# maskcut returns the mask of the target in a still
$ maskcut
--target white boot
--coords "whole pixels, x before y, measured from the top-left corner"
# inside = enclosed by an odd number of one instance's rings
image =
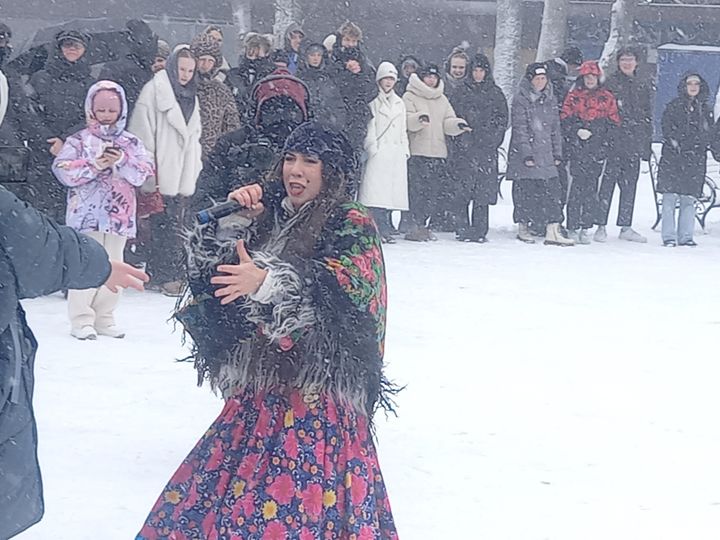
[[[577,243],[584,245],[588,245],[591,244],[591,240],[589,232],[589,229],[581,229],[579,233]]]
[[[525,243],[534,244],[535,240],[530,233],[528,225],[523,223],[519,223],[518,228],[517,239]]]
[[[89,325],[78,328],[73,328],[71,331],[71,335],[76,338],[80,340],[97,340],[97,333],[94,327]]]
[[[122,339],[126,336],[125,332],[120,329],[114,325],[106,327],[97,329],[97,334],[101,336],[111,337],[117,339]]]
[[[546,234],[544,242],[545,245],[553,245],[566,247],[567,246],[574,246],[575,242],[571,239],[565,238],[562,234],[560,230],[560,225],[557,223],[553,223],[546,226]]]
[[[606,226],[602,225],[598,225],[593,238],[595,242],[604,243],[607,241],[607,235]]]

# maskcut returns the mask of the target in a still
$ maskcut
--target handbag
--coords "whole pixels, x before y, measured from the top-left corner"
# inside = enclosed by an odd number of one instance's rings
[[[0,183],[25,183],[28,179],[30,156],[30,149],[24,146],[0,146]]]

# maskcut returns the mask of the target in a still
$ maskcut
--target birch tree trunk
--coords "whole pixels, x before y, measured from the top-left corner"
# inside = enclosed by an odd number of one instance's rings
[[[521,0],[497,0],[495,45],[494,54],[494,74],[495,80],[510,101],[516,90],[518,65],[520,53],[521,19]]]
[[[292,22],[300,22],[301,16],[301,9],[298,0],[275,0],[275,18],[273,28],[273,33],[275,37],[275,46],[278,48],[284,48],[285,45],[284,40],[285,32]]]
[[[633,25],[632,0],[615,0],[611,8],[611,13],[610,34],[604,46],[600,61],[601,68],[606,71],[611,64],[618,50],[625,45],[629,44]]]
[[[231,0],[231,6],[233,17],[233,22],[238,34],[242,36],[251,31],[252,22],[251,13],[252,15],[251,0]]]
[[[539,43],[536,57],[536,61],[541,62],[558,57],[562,52],[565,46],[567,30],[567,24],[569,0],[545,0],[544,5]]]

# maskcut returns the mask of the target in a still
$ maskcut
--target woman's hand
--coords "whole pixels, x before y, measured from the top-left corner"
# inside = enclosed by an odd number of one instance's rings
[[[61,150],[63,146],[64,142],[61,138],[56,137],[52,137],[46,141],[50,146],[49,151],[54,157],[57,157]]]
[[[215,296],[222,299],[220,304],[225,305],[236,300],[242,296],[246,296],[257,292],[263,283],[267,275],[268,271],[257,267],[245,248],[244,241],[241,240],[237,242],[236,248],[239,258],[239,265],[220,265],[217,269],[219,273],[228,274],[223,276],[218,276],[211,278],[211,283],[215,285],[225,285],[225,287],[219,289],[215,292]]]
[[[258,184],[254,184],[242,187],[232,192],[228,195],[228,200],[234,200],[247,210],[240,213],[245,217],[252,219],[260,215],[264,210],[264,206],[261,200],[263,196],[263,192],[262,187]]]

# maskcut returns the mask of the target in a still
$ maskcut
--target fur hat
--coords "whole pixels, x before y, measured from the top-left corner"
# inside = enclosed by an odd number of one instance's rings
[[[344,22],[338,30],[339,37],[349,37],[357,39],[358,41],[362,41],[363,37],[363,33],[360,27],[354,23],[349,21]]]
[[[272,50],[272,41],[265,35],[258,33],[254,32],[250,32],[245,35],[243,42],[244,48],[245,51],[253,49],[259,49],[263,48],[268,51]]]
[[[222,56],[219,43],[208,34],[204,33],[194,37],[190,45],[190,50],[194,57],[198,59],[203,56],[210,56],[214,58],[218,68],[222,60]]]
[[[167,41],[160,39],[158,40],[157,51],[156,56],[161,58],[166,59],[170,56],[171,50],[169,45]]]
[[[286,141],[282,153],[296,152],[301,154],[315,156],[320,159],[322,163],[344,173],[349,174],[356,169],[357,165],[354,152],[350,144],[344,135],[336,132],[318,122],[305,122],[291,133]]]
[[[543,75],[547,76],[548,73],[546,63],[541,63],[535,62],[537,63],[532,63],[527,66],[525,76],[530,81],[537,76]]]

